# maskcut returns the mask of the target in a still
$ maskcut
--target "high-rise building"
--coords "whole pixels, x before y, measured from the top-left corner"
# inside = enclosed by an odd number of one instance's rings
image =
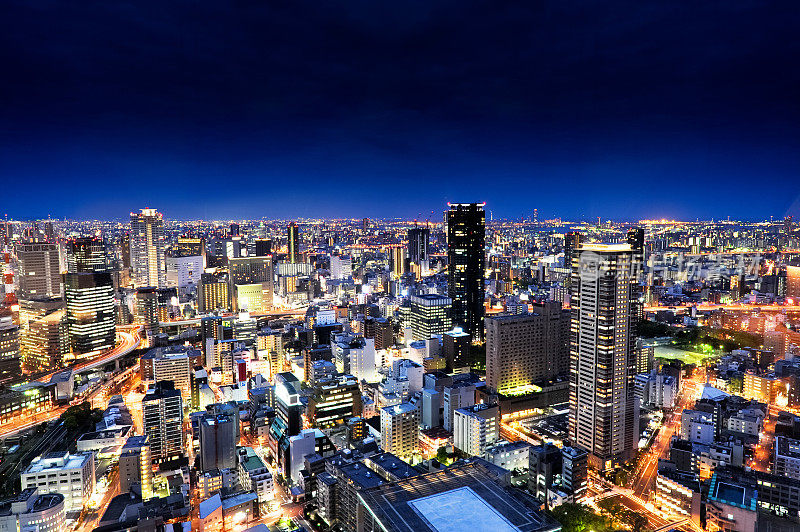
[[[161,381],[156,383],[154,387],[149,389],[142,400],[143,420],[144,431],[150,442],[152,463],[161,463],[183,456],[183,407],[181,393],[171,381]]]
[[[155,209],[146,208],[137,213],[131,213],[131,228],[130,251],[132,274],[137,286],[166,287],[165,256],[165,239],[162,215]]]
[[[112,277],[109,272],[99,272],[95,273],[68,273],[64,276],[65,286],[66,318],[71,348],[76,353],[86,353],[113,348],[115,344],[115,325],[114,292]]]
[[[95,237],[81,237],[70,240],[67,244],[67,271],[70,273],[96,273],[108,271],[108,263],[104,244],[102,239]]]
[[[562,486],[566,491],[572,495],[573,502],[580,504],[585,499],[588,488],[588,454],[585,450],[574,447],[564,447],[561,449],[562,459]]]
[[[271,255],[262,257],[242,257],[229,259],[229,291],[234,309],[246,309],[252,312],[259,312],[263,309],[268,309],[272,307],[273,299],[273,268]]]
[[[569,347],[570,313],[557,302],[548,302],[541,304],[534,304],[532,312],[527,314],[505,315],[486,318],[486,384],[492,389],[505,394],[523,392],[532,382],[567,374],[569,370]]]
[[[580,245],[582,236],[581,233],[572,231],[565,234],[564,253],[564,267],[571,268],[573,258],[576,248]]]
[[[137,323],[144,323],[145,335],[149,346],[152,345],[155,336],[160,332],[159,325],[159,313],[158,290],[152,287],[146,287],[137,289],[135,299],[135,316]]]
[[[63,310],[58,310],[31,319],[21,334],[21,344],[22,366],[25,373],[29,374],[61,368],[63,364],[63,358],[69,351],[69,342],[67,321]]]
[[[435,334],[443,334],[453,329],[452,314],[453,302],[450,297],[434,294],[423,294],[410,297],[411,308],[409,314],[409,320],[414,340],[426,340]]]
[[[460,328],[454,328],[453,330],[446,333],[442,336],[442,346],[444,356],[447,362],[447,368],[456,372],[464,368],[470,369],[471,336]]]
[[[482,340],[484,336],[484,281],[485,259],[485,220],[484,203],[462,204],[450,204],[447,213],[448,273],[448,294],[452,300],[452,309],[453,322],[471,335],[474,340]]]
[[[607,470],[633,457],[638,439],[638,410],[634,395],[634,379],[636,370],[635,305],[634,297],[638,288],[637,275],[640,268],[640,253],[628,244],[583,244],[576,251],[577,255],[573,261],[572,276],[573,298],[572,302],[569,435],[571,443],[589,451],[589,464],[597,470]]]
[[[322,429],[328,429],[343,425],[350,418],[361,415],[362,409],[362,400],[358,380],[351,375],[342,375],[317,381],[313,393],[309,399],[307,416],[312,426]]]
[[[216,310],[230,310],[231,307],[228,276],[202,273],[198,287],[198,311],[202,313],[207,313]]]
[[[299,228],[295,222],[291,222],[287,229],[288,262],[293,263],[300,262],[300,251]]]
[[[426,227],[415,227],[408,230],[408,254],[409,262],[417,265],[423,275],[427,274],[430,268],[429,249],[430,229]]]
[[[153,483],[152,462],[148,437],[144,436],[130,436],[122,448],[118,463],[120,494],[128,494],[132,489],[140,491],[142,500],[146,501],[153,497]]]
[[[390,247],[391,251],[392,273],[394,278],[397,279],[403,276],[407,271],[406,249],[400,245]]]
[[[200,467],[203,472],[215,469],[233,469],[237,467],[237,459],[236,448],[238,431],[235,426],[239,421],[233,416],[222,414],[218,415],[212,414],[206,414],[201,418],[199,426],[200,454]]]
[[[261,257],[268,256],[272,254],[272,240],[265,238],[261,239],[256,239],[255,241],[254,256]]]
[[[30,242],[17,245],[15,250],[18,262],[18,299],[37,299],[62,298],[63,289],[58,246],[54,243],[44,242]]]
[[[237,223],[231,223],[229,227],[229,236],[241,236],[240,231],[240,225]]]
[[[487,449],[499,440],[500,420],[499,407],[495,404],[493,405],[483,403],[455,410],[453,421],[453,441],[456,448],[472,456],[483,456]]]
[[[384,407],[380,412],[381,430],[381,448],[386,451],[402,458],[408,458],[418,449],[419,437],[420,411],[419,404],[403,403],[393,406]]]
[[[22,374],[19,328],[10,318],[0,319],[0,384],[7,385],[15,382],[21,378]]]

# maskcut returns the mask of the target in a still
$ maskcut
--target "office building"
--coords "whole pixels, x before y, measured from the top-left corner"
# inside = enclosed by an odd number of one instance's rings
[[[217,310],[230,310],[231,306],[228,277],[224,275],[210,274],[202,273],[198,287],[198,311],[202,313],[208,313]]]
[[[108,271],[108,263],[103,240],[97,237],[81,237],[70,240],[67,244],[67,273],[99,273]]]
[[[447,362],[447,369],[457,372],[461,372],[465,369],[469,370],[470,362],[471,336],[460,328],[456,327],[451,331],[445,333],[442,337],[442,342],[443,354]]]
[[[260,238],[255,240],[254,247],[254,251],[253,255],[259,257],[270,256],[272,253],[272,240],[265,238]]]
[[[485,259],[485,219],[484,204],[470,203],[472,204],[450,204],[447,213],[448,275],[448,294],[452,301],[452,312],[453,324],[459,326],[476,340],[484,340],[484,281]]]
[[[382,408],[380,414],[381,438],[381,446],[382,450],[403,458],[409,457],[417,451],[419,440],[420,410],[418,404],[404,403]]]
[[[287,229],[287,238],[288,262],[292,263],[296,263],[300,262],[300,249],[299,228],[295,222],[291,222]]]
[[[408,272],[407,267],[406,248],[400,245],[390,247],[391,253],[390,257],[391,259],[391,264],[393,279],[399,279]]]
[[[798,440],[779,435],[775,437],[773,467],[773,473],[776,475],[800,480],[800,440]]]
[[[181,393],[171,381],[161,381],[156,383],[154,387],[149,389],[142,400],[143,420],[144,431],[150,442],[151,458],[154,463],[160,463],[181,457],[184,451],[183,442],[183,407]]]
[[[67,528],[65,517],[65,500],[63,495],[59,493],[42,494],[39,489],[31,487],[23,490],[17,495],[0,501],[0,530],[12,532],[64,532]]]
[[[443,427],[447,430],[452,432],[454,430],[453,426],[454,414],[455,410],[472,406],[475,404],[475,393],[476,389],[475,384],[467,380],[452,382],[448,385],[444,386],[442,390],[443,416]]]
[[[17,257],[18,271],[17,279],[18,283],[17,295],[19,299],[42,299],[61,298],[63,294],[63,289],[58,246],[54,243],[44,242],[30,242],[17,245],[15,251]]]
[[[427,275],[430,268],[429,249],[430,233],[430,229],[426,227],[415,227],[408,230],[408,259],[411,264],[416,266],[422,275]]]
[[[232,299],[234,310],[247,307],[253,307],[253,312],[262,311],[256,309],[271,309],[273,302],[273,268],[271,255],[263,257],[246,257],[232,258],[228,260],[229,268],[229,293]]]
[[[67,326],[71,348],[74,353],[82,353],[97,352],[114,347],[116,338],[114,291],[112,277],[109,272],[100,272],[90,273],[67,273],[64,277]]]
[[[140,363],[140,371],[143,377],[142,382],[147,385],[154,384],[160,381],[171,381],[176,390],[180,391],[182,399],[188,403],[191,399],[191,374],[194,361],[199,361],[201,357],[200,351],[183,346],[170,346],[152,349],[142,356]],[[152,376],[149,380],[144,372],[148,364],[152,364]]]
[[[130,436],[122,448],[118,462],[120,494],[125,494],[131,492],[139,493],[144,501],[153,497],[153,482],[152,461],[148,439],[146,436]]]
[[[137,287],[154,287],[161,288],[166,286],[165,257],[165,241],[163,217],[156,209],[145,208],[138,213],[131,213],[130,221],[131,227],[130,250],[132,276]]]
[[[587,495],[588,485],[588,453],[584,450],[579,448],[566,446],[561,449],[562,460],[561,489],[571,495],[573,503],[582,503]]]
[[[313,394],[309,398],[307,413],[308,419],[312,426],[322,429],[329,429],[343,424],[350,418],[362,415],[362,403],[360,387],[357,379],[351,375],[342,375],[318,380],[315,385]]]
[[[20,475],[22,489],[37,488],[41,494],[59,493],[64,496],[64,505],[67,512],[81,512],[87,504],[95,489],[95,468],[94,453],[90,452],[73,454],[65,451],[57,451],[35,458]]]
[[[569,342],[570,312],[555,301],[532,305],[533,311],[527,314],[505,315],[486,318],[486,384],[492,389],[508,395],[524,392],[533,382],[567,374],[569,370]]]
[[[201,256],[203,259],[203,265],[205,268],[206,262],[206,253],[207,253],[205,241],[203,238],[188,237],[179,237],[171,249],[171,255],[175,257],[192,256]]]
[[[0,321],[0,384],[5,385],[16,382],[22,377],[22,369],[21,350],[19,332],[19,327],[9,318],[2,318]]]
[[[63,309],[29,320],[27,328],[21,332],[21,354],[23,371],[27,374],[53,370],[63,367],[64,356],[69,352],[69,341],[67,320]]]
[[[421,295],[414,295],[409,298],[411,305],[409,313],[409,322],[414,340],[427,340],[433,335],[441,335],[453,329],[452,314],[453,302],[451,298],[446,296],[433,294],[423,294]]]
[[[198,285],[204,270],[203,261],[203,257],[198,255],[190,256],[175,256],[171,255],[166,258],[166,279],[170,286],[175,286],[182,289],[194,287]]]
[[[636,367],[634,296],[638,287],[636,275],[640,266],[640,253],[627,244],[583,244],[576,251],[572,269],[573,300],[572,305],[569,436],[571,443],[589,451],[589,465],[600,470],[607,470],[632,458],[637,448],[638,436],[638,408],[634,394],[634,379]]]
[[[499,407],[495,404],[481,403],[468,407],[455,410],[453,420],[453,443],[456,448],[469,455],[483,457],[488,449],[499,440],[500,420]]]
[[[160,333],[159,322],[159,294],[157,288],[149,287],[144,287],[136,290],[135,301],[135,322],[144,324],[144,335],[147,342],[146,346],[152,346],[156,335]]]
[[[208,414],[202,417],[199,424],[200,458],[200,467],[203,472],[215,469],[235,469],[238,464],[236,448],[238,431],[238,417],[226,414]]]

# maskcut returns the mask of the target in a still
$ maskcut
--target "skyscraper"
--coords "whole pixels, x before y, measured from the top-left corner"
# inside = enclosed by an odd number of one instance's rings
[[[453,322],[471,334],[472,338],[480,340],[484,339],[484,281],[485,259],[485,218],[484,203],[458,204],[450,204],[447,213],[448,261],[448,294],[453,302]]]
[[[201,418],[199,427],[200,443],[200,470],[205,471],[216,469],[235,469],[237,464],[236,446],[238,433],[235,426],[238,422],[234,415],[222,414],[218,415],[212,414],[206,414]]]
[[[113,348],[115,344],[114,290],[111,274],[106,272],[95,273],[69,273],[65,275],[65,294],[67,326],[72,350],[76,353],[85,353]]]
[[[148,390],[142,401],[144,431],[149,440],[151,448],[151,457],[154,463],[159,463],[180,457],[183,453],[183,408],[181,394],[170,381],[161,381],[156,383],[155,387]]]
[[[297,263],[300,259],[300,252],[299,229],[296,223],[292,222],[288,225],[287,233],[288,261],[291,263]]]
[[[571,329],[570,400],[569,432],[571,443],[589,451],[589,465],[598,470],[607,470],[633,457],[638,439],[638,410],[634,396],[634,379],[636,368],[635,330],[636,324],[634,296],[637,290],[637,275],[640,268],[640,254],[628,244],[583,244],[576,250],[577,256],[573,262],[572,281],[573,292]]]
[[[18,245],[16,249],[19,270],[18,281],[18,295],[20,299],[42,299],[61,298],[63,290],[58,247],[56,244],[47,242],[31,242]]]
[[[165,240],[162,215],[155,209],[146,208],[137,213],[131,213],[131,219],[130,258],[133,277],[137,286],[149,286],[161,288],[166,286],[165,259]]]
[[[104,244],[102,239],[94,237],[80,237],[69,241],[67,245],[67,269],[69,273],[85,273],[104,272],[108,271],[108,265],[106,257]]]
[[[429,270],[430,265],[429,256],[429,250],[430,230],[426,227],[415,227],[408,230],[408,252],[409,262],[418,266],[420,271],[424,276]]]

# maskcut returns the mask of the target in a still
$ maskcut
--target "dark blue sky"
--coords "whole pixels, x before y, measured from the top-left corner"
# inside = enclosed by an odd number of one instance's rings
[[[59,1],[13,0],[4,2],[0,26],[0,175],[4,190],[0,213],[19,218],[53,216],[117,218],[146,205],[158,208],[171,218],[220,218],[322,216],[439,216],[447,201],[485,201],[496,217],[528,215],[537,207],[541,217],[761,217],[800,212],[800,12],[795,1],[646,2],[360,1]]]

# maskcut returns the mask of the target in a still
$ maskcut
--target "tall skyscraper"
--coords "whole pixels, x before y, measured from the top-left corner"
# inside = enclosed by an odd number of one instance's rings
[[[634,297],[638,289],[637,278],[641,266],[639,252],[627,244],[583,244],[576,250],[577,258],[573,263],[572,279],[573,295],[572,301],[569,432],[571,443],[589,451],[589,465],[598,470],[607,470],[634,457],[638,438],[638,410],[634,395],[634,378],[636,369],[635,304]]]
[[[85,353],[113,348],[115,344],[114,290],[111,274],[107,272],[95,273],[68,273],[64,276],[67,326],[72,350],[76,353]]]
[[[398,279],[404,275],[407,271],[406,258],[406,249],[401,245],[390,247],[391,251],[392,273],[394,278]]]
[[[541,304],[534,304],[532,312],[527,314],[507,315],[486,318],[486,362],[487,366],[486,383],[489,388],[504,393],[524,392],[526,387],[536,381],[567,374],[569,370],[569,347],[570,313],[557,302],[548,302]]]
[[[408,230],[408,252],[409,262],[417,265],[422,275],[426,275],[430,268],[429,251],[430,229],[426,227],[415,227]]]
[[[159,463],[180,457],[183,453],[183,406],[180,392],[171,381],[161,381],[156,383],[155,387],[148,390],[142,401],[144,431],[149,440],[151,448],[151,457],[154,463]]]
[[[18,298],[23,299],[42,299],[61,298],[63,290],[58,247],[56,244],[47,242],[31,242],[19,244],[16,248],[19,272],[18,279]]]
[[[149,286],[161,288],[166,286],[165,257],[165,239],[162,215],[155,209],[141,209],[139,213],[131,213],[131,221],[130,258],[133,277],[137,286]]]
[[[67,271],[70,273],[87,273],[104,272],[108,271],[108,265],[103,240],[96,237],[80,237],[69,241],[67,244]]]
[[[484,336],[484,281],[485,259],[485,218],[484,203],[458,204],[450,204],[447,213],[448,259],[448,294],[453,301],[453,322],[469,333],[473,339],[483,340]]]
[[[572,263],[575,250],[581,242],[581,234],[577,232],[571,231],[565,234],[564,253],[564,268],[572,268]]]
[[[287,233],[288,261],[291,263],[296,263],[300,261],[300,251],[299,228],[296,223],[292,222],[288,225]]]

